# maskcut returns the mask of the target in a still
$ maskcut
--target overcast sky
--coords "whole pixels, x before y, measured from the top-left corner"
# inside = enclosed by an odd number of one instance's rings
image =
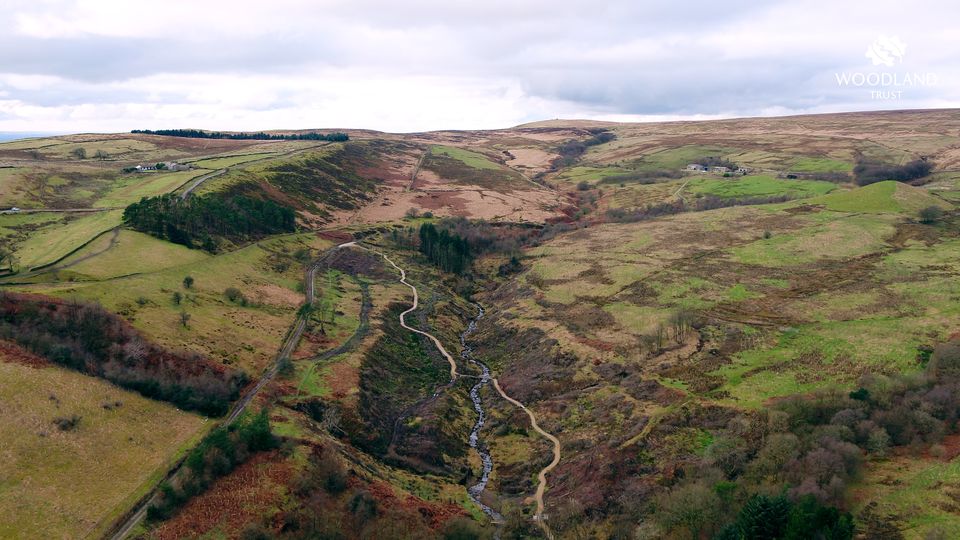
[[[825,1],[493,0],[257,0],[3,0],[0,20],[0,131],[113,131],[184,127],[232,130],[288,128],[352,127],[397,131],[504,127],[535,120],[558,118],[641,120],[769,115],[812,112],[960,106],[960,4],[956,1]],[[885,83],[872,89],[889,92],[900,90],[899,99],[874,99],[866,87],[839,86],[837,74],[880,73],[901,77],[922,74],[928,86],[898,87]],[[865,53],[880,42],[881,64]]]

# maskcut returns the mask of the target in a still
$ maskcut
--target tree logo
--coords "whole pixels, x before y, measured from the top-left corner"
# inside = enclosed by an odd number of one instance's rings
[[[881,34],[869,47],[866,52],[866,57],[872,60],[874,66],[885,65],[883,66],[892,67],[897,63],[902,63],[906,48],[906,44],[902,42],[898,36],[889,37]]]

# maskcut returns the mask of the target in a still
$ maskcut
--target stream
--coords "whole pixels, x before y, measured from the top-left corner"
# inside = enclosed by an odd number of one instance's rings
[[[480,507],[494,522],[501,523],[505,520],[498,512],[481,502],[479,498],[486,487],[493,467],[493,460],[488,448],[479,438],[479,434],[485,423],[486,416],[480,395],[481,388],[490,383],[492,378],[489,369],[485,364],[474,358],[472,349],[466,344],[466,338],[477,329],[477,321],[483,317],[484,313],[482,306],[475,304],[478,309],[478,314],[461,334],[460,339],[462,348],[461,357],[481,369],[481,375],[478,382],[472,387],[469,394],[478,417],[469,437],[469,445],[479,453],[482,464],[482,474],[479,482],[468,488],[468,493],[472,501]]]

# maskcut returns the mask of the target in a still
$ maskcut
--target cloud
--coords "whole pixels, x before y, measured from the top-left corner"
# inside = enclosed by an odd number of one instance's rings
[[[404,131],[451,128],[499,127],[544,118],[577,116],[610,119],[689,118],[960,104],[955,56],[960,34],[944,22],[958,19],[960,7],[944,0],[899,3],[858,0],[841,3],[797,0],[660,3],[627,1],[579,2],[569,0],[487,1],[483,2],[339,0],[208,1],[80,0],[10,0],[0,16],[5,32],[0,39],[0,130],[113,130],[187,126],[220,129],[252,129],[342,126]],[[861,89],[839,88],[832,75],[840,71],[875,69],[863,52],[880,35],[898,35],[909,47],[898,69],[938,73],[937,87],[911,89],[897,103],[877,102]]]

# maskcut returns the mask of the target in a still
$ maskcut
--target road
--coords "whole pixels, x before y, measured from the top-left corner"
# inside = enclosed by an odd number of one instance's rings
[[[21,209],[17,212],[13,212],[9,210],[0,211],[0,214],[10,214],[15,215],[19,214],[40,213],[93,213],[120,209],[123,207],[99,207],[97,208],[67,208],[63,209],[49,208]]]
[[[259,381],[251,388],[236,402],[228,415],[221,421],[221,425],[229,425],[237,420],[253,399],[276,374],[279,367],[280,361],[292,354],[298,343],[306,326],[306,319],[299,313],[272,364],[265,372]],[[114,540],[122,540],[145,518],[148,508],[156,499],[158,493],[155,488],[141,500],[135,511],[128,514],[124,521],[112,528],[105,537]],[[316,273],[322,263],[335,251],[355,244],[350,242],[327,250],[308,267],[305,273],[305,304],[313,304],[315,292],[314,283]],[[169,480],[177,474],[182,465],[182,461],[177,463],[163,480]]]
[[[181,194],[181,200],[185,200],[192,192],[195,189],[207,180],[220,176],[228,172],[229,168],[223,168],[203,175],[195,179],[193,183]]]
[[[497,378],[492,378],[492,382],[498,393],[508,402],[524,411],[530,420],[532,428],[539,434],[550,441],[553,446],[553,460],[538,473],[538,483],[534,498],[536,503],[536,511],[534,515],[534,519],[549,539],[553,540],[554,536],[544,518],[544,498],[547,485],[547,475],[561,462],[561,444],[558,438],[541,428],[538,423],[536,415],[519,401],[511,397],[502,389]],[[380,255],[390,264],[400,272],[401,277],[400,282],[411,288],[413,295],[413,306],[400,314],[400,323],[404,328],[427,337],[434,343],[441,354],[451,363],[451,381],[455,380],[458,376],[456,365],[452,357],[439,340],[433,335],[411,327],[406,324],[404,319],[405,315],[415,310],[418,305],[418,293],[416,287],[406,281],[406,275],[405,270],[397,265],[384,253],[371,249],[369,250]],[[352,242],[340,247],[356,246],[362,249],[370,249]]]

